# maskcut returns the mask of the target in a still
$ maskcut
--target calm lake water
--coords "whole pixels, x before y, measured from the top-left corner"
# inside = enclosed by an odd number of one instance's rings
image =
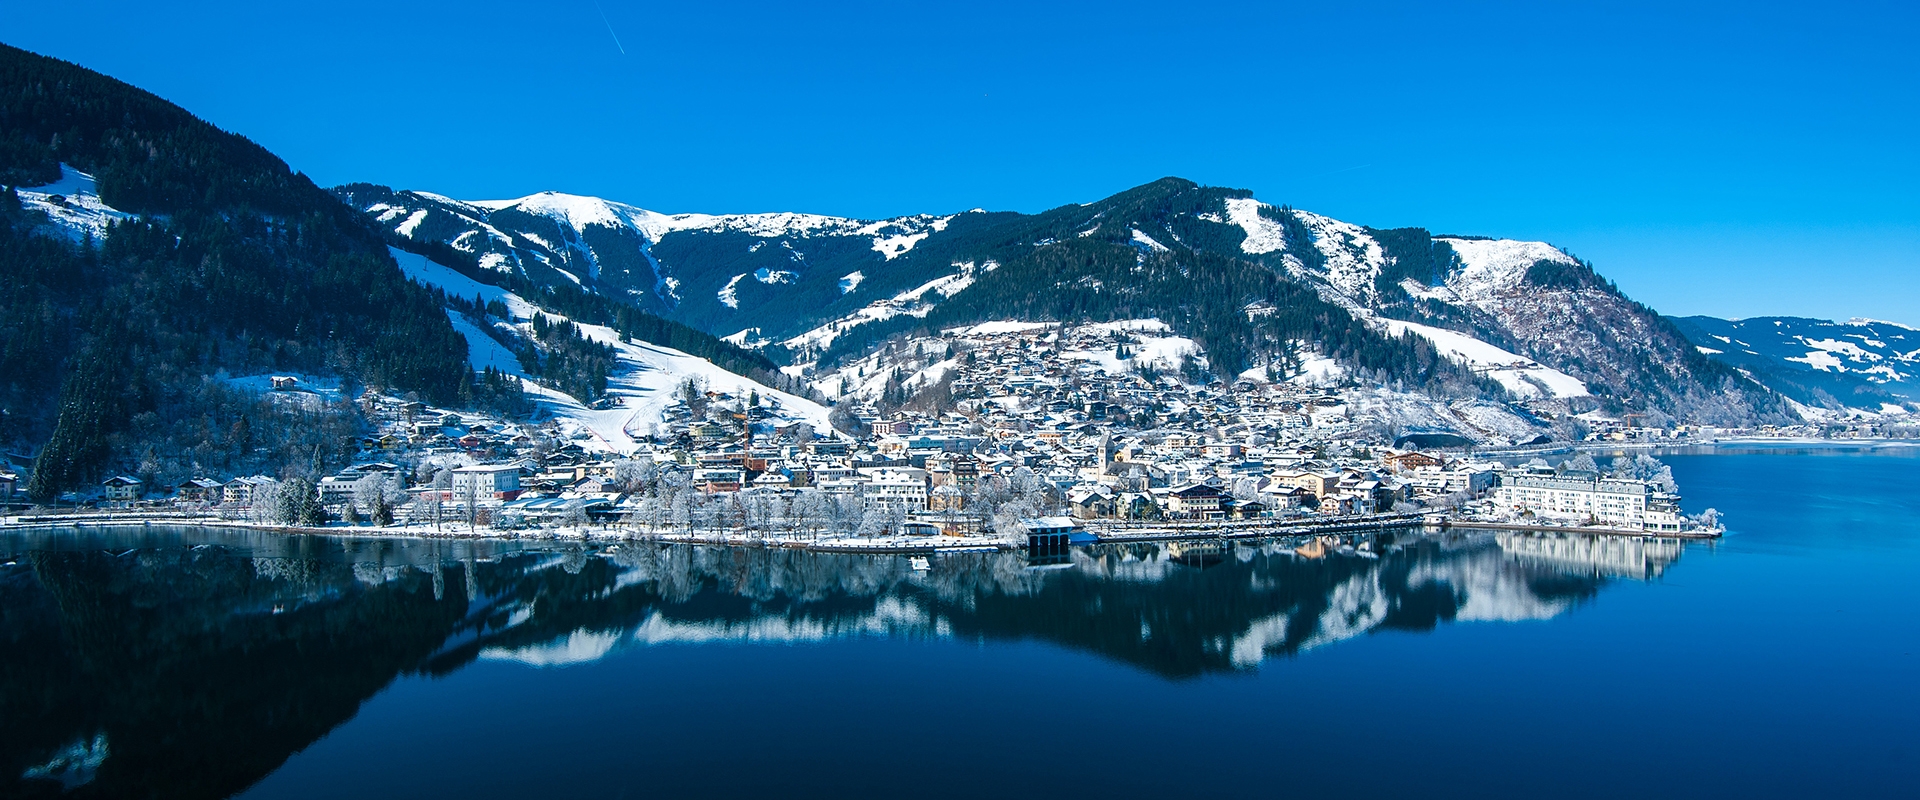
[[[1920,450],[1777,450],[1669,456],[1691,512],[1712,506],[1729,515],[1730,535],[1712,545],[1516,536],[1383,537],[1362,548],[1107,546],[1079,549],[1069,563],[1033,566],[1017,554],[936,557],[922,570],[910,559],[681,547],[347,540],[151,530],[0,538],[0,796],[197,797],[1112,797],[1231,796],[1530,797],[1911,797],[1920,794],[1920,590]]]

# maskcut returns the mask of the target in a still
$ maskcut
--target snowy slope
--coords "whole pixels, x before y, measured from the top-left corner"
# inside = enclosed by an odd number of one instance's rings
[[[608,395],[619,403],[608,409],[592,409],[565,395],[527,381],[524,385],[540,406],[555,417],[590,432],[601,449],[623,453],[639,448],[635,438],[648,436],[674,402],[674,389],[688,377],[703,381],[710,390],[742,395],[757,392],[776,420],[807,421],[820,431],[831,431],[827,409],[814,402],[763,385],[720,368],[709,361],[670,348],[625,340],[606,326],[578,324],[583,336],[615,348],[618,365],[609,379]],[[505,303],[521,334],[530,336],[530,319],[537,308],[511,292],[475,281],[451,269],[414,254],[392,250],[404,273],[421,284],[438,287],[452,295]],[[477,370],[489,365],[523,375],[512,354],[461,317],[455,320],[455,328],[469,339],[469,357]],[[548,313],[548,317],[560,322],[565,316]]]
[[[954,264],[960,271],[937,278],[888,298],[877,300],[847,315],[827,322],[781,342],[784,347],[796,352],[816,352],[828,348],[838,336],[851,328],[871,322],[881,321],[904,315],[924,317],[942,300],[952,297],[972,285],[979,270],[973,263]]]
[[[745,327],[762,327],[773,338],[786,338],[875,299],[859,295],[879,281],[881,297],[898,292],[903,284],[933,278],[939,262],[909,259],[928,238],[947,230],[958,215],[914,215],[875,221],[806,213],[724,214],[669,214],[600,198],[549,192],[502,200],[461,201],[431,194],[356,183],[334,189],[335,194],[385,228],[415,241],[442,243],[473,257],[481,267],[521,275],[533,284],[579,288],[631,302],[651,312],[722,336]]]
[[[24,207],[42,212],[77,240],[89,236],[99,239],[113,222],[134,218],[134,216],[114,209],[100,200],[93,176],[75,170],[63,163],[61,167],[62,178],[54,183],[43,186],[17,189],[17,193]]]
[[[1560,250],[1544,242],[1447,238],[1435,240],[1448,244],[1461,262],[1459,268],[1448,275],[1445,286],[1465,302],[1487,309],[1492,308],[1500,294],[1521,288],[1530,267],[1541,260],[1573,265],[1578,262]]]
[[[1546,396],[1564,398],[1590,395],[1585,383],[1563,373],[1543,366],[1532,360],[1486,343],[1462,333],[1399,320],[1383,319],[1382,323],[1391,335],[1398,336],[1411,332],[1431,342],[1443,353],[1454,359],[1473,366],[1476,372],[1487,375],[1497,381],[1516,397],[1531,398]]]
[[[1313,245],[1324,259],[1324,270],[1319,276],[1347,297],[1359,303],[1371,306],[1375,291],[1375,282],[1386,262],[1386,256],[1380,244],[1362,227],[1309,212],[1295,211],[1295,215],[1313,234]]]

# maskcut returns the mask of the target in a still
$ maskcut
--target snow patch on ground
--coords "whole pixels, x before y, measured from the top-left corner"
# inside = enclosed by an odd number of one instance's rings
[[[1137,229],[1133,229],[1131,232],[1133,242],[1143,245],[1155,252],[1168,252],[1169,248]]]
[[[721,340],[742,348],[755,349],[770,344],[771,340],[764,338],[760,335],[762,329],[758,327],[751,327],[721,338]]]
[[[1915,328],[1911,326],[1900,323],[1861,317],[1855,317],[1847,320],[1845,324],[1852,326],[1860,326],[1883,325],[1902,329],[1907,331],[1920,332],[1920,328]]]
[[[504,304],[515,321],[530,320],[539,309],[518,296],[500,287],[478,282],[448,267],[429,260],[423,256],[389,247],[389,252],[406,276],[418,283],[440,288],[448,294],[470,299],[479,298],[484,303],[498,301]]]
[[[1230,198],[1225,201],[1229,220],[1244,230],[1247,235],[1240,248],[1248,254],[1261,254],[1283,250],[1286,244],[1284,230],[1278,222],[1264,217],[1259,210],[1264,204],[1250,198]]]
[[[1369,305],[1376,292],[1375,281],[1387,261],[1383,247],[1361,227],[1310,212],[1294,211],[1295,216],[1313,235],[1315,248],[1323,255],[1327,282],[1352,299]]]
[[[44,213],[55,223],[63,228],[76,240],[91,236],[96,239],[102,238],[112,223],[137,217],[108,206],[99,199],[95,179],[89,174],[77,171],[63,163],[60,167],[62,175],[58,181],[44,186],[15,189],[24,207]]]
[[[1430,287],[1420,282],[1410,278],[1405,278],[1400,282],[1400,286],[1408,295],[1417,299],[1427,299],[1452,304],[1460,303],[1460,298],[1456,293],[1446,286]]]
[[[717,297],[720,302],[732,309],[738,310],[737,284],[748,275],[744,273],[732,277],[723,288],[717,292]]]
[[[395,228],[396,232],[403,236],[411,238],[414,232],[430,213],[427,209],[420,209],[411,214]]]
[[[929,232],[923,231],[918,233],[897,235],[882,237],[874,237],[872,249],[882,254],[885,259],[890,261],[908,252],[917,244],[929,236]]]
[[[1092,332],[1109,335],[1123,332],[1128,334],[1130,339],[1126,346],[1131,351],[1128,359],[1117,358],[1114,348],[1063,351],[1062,356],[1067,359],[1090,362],[1097,365],[1109,375],[1121,375],[1145,366],[1163,372],[1176,370],[1182,358],[1194,359],[1204,363],[1201,347],[1191,338],[1172,335],[1167,324],[1157,319],[1140,319],[1093,324],[1075,328],[1075,332],[1081,334]]]
[[[860,271],[855,271],[841,278],[838,285],[842,295],[846,294],[855,290],[865,278],[864,274]]]
[[[755,278],[761,283],[771,285],[796,283],[799,274],[791,271],[781,270],[772,270],[764,267],[757,270],[754,274]]]
[[[469,360],[475,372],[481,372],[490,367],[499,372],[525,379],[526,375],[521,364],[513,353],[463,315],[451,309],[446,310],[454,329],[468,342]]]
[[[1547,243],[1510,240],[1475,240],[1445,238],[1437,240],[1448,243],[1460,260],[1461,265],[1446,281],[1448,287],[1465,301],[1484,308],[1492,304],[1498,295],[1518,287],[1533,264],[1540,261],[1551,261],[1571,265],[1578,264],[1574,259]]]
[[[1789,357],[1784,360],[1807,364],[1816,370],[1823,371],[1844,372],[1846,371],[1839,358],[1830,351],[1823,349],[1810,350],[1805,357]]]
[[[1586,396],[1590,393],[1584,383],[1566,374],[1462,333],[1399,320],[1381,319],[1389,335],[1397,337],[1409,331],[1427,340],[1445,355],[1469,365],[1477,372],[1492,378],[1517,397],[1528,398],[1539,397],[1544,393],[1554,397],[1573,397]]]
[[[1302,358],[1300,372],[1287,381],[1294,384],[1321,387],[1331,387],[1343,380],[1346,374],[1346,369],[1334,359],[1318,353],[1308,353]]]
[[[783,346],[796,351],[812,348],[825,349],[842,333],[850,328],[903,315],[925,317],[939,301],[951,297],[972,285],[977,271],[971,262],[953,265],[961,270],[954,274],[943,276],[889,298],[878,300],[848,315],[823,324],[782,342]],[[843,278],[841,284],[845,286],[847,279]]]

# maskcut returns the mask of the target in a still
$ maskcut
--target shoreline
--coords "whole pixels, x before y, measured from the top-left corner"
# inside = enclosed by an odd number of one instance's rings
[[[411,527],[282,526],[213,518],[154,515],[118,515],[111,519],[90,518],[86,515],[63,515],[59,517],[0,517],[0,534],[123,528],[184,527],[216,528],[295,536],[321,536],[340,539],[400,539],[490,541],[568,541],[615,544],[625,542],[787,549],[818,553],[927,555],[948,553],[1028,550],[1028,543],[1018,538],[991,535],[798,538],[737,533],[665,533],[618,527],[541,529],[536,531],[458,530]],[[1235,541],[1363,534],[1415,528],[1427,534],[1456,530],[1509,531],[1655,539],[1667,538],[1706,541],[1721,538],[1721,531],[1659,532],[1595,526],[1571,526],[1455,520],[1428,513],[1407,513],[1313,520],[1270,520],[1188,523],[1122,523],[1090,519],[1081,529],[1098,544]]]

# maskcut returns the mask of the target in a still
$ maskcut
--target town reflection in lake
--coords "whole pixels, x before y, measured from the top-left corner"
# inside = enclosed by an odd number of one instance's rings
[[[1379,630],[1426,631],[1451,622],[1550,619],[1590,599],[1611,579],[1654,579],[1679,559],[1684,545],[1674,540],[1489,533],[1088,546],[1048,560],[1007,551],[930,556],[822,554],[790,550],[528,541],[352,539],[142,528],[0,535],[0,784],[0,795],[223,797],[241,791],[356,714],[359,706],[401,675],[446,675],[480,659],[546,667],[598,660],[620,651],[668,643],[800,643],[846,638],[956,638],[983,643],[1037,641],[1100,655],[1172,681],[1254,670],[1261,664]]]

